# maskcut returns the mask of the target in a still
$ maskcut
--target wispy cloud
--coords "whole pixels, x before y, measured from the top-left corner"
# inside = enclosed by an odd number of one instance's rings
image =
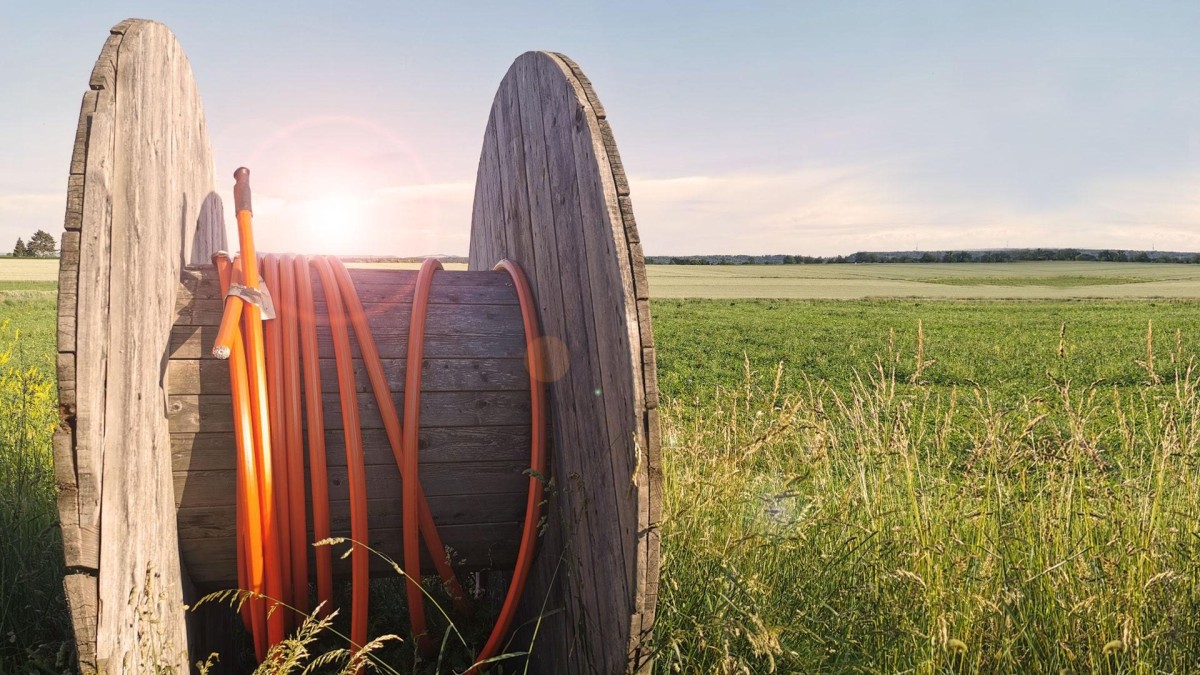
[[[957,198],[935,195],[920,180],[911,184],[878,167],[829,167],[777,172],[632,178],[630,190],[647,254],[751,253],[844,254],[859,250],[940,249],[1016,246],[1075,246],[1171,250],[1200,250],[1200,173],[1092,181],[1081,186],[1075,198],[1054,207],[1037,207],[976,195]],[[446,183],[386,186],[363,194],[338,194],[286,199],[256,191],[254,198],[256,226],[262,250],[391,255],[467,254],[474,183],[466,180]],[[66,197],[58,194],[0,194],[0,249],[40,228],[58,234]],[[222,190],[231,244],[236,241],[231,194]]]
[[[645,248],[651,254],[688,254],[726,252],[758,253],[841,254],[861,250],[890,250],[1062,246],[1200,250],[1200,175],[1191,174],[1086,184],[1072,200],[1050,209],[997,198],[934,196],[922,185],[907,186],[904,180],[872,169],[831,168],[774,173],[631,179],[631,191]]]

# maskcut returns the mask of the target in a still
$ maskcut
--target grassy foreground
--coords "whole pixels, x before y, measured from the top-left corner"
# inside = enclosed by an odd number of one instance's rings
[[[1027,302],[883,301],[654,301],[659,356],[666,491],[656,673],[1200,672],[1200,376],[1193,364],[1200,347],[1200,304],[1179,301]],[[0,287],[0,320],[9,322],[0,344],[0,636],[0,672],[61,671],[71,658],[64,610],[49,441],[55,419],[53,389],[54,302],[46,288],[30,283]]]
[[[666,397],[663,453],[666,479],[658,639],[660,672],[943,673],[1200,672],[1200,374],[1195,369],[1195,304],[1028,304],[695,302],[655,303],[660,375]]]

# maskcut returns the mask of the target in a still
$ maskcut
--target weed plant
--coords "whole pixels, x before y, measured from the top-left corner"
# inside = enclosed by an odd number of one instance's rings
[[[766,371],[753,369],[749,352],[741,361],[741,378],[667,399],[662,410],[665,487],[661,583],[656,630],[657,673],[1200,673],[1200,376],[1191,347],[1177,330],[1169,354],[1154,359],[1154,332],[1130,345],[1107,345],[1103,364],[1087,363],[1065,327],[1040,350],[1042,372],[1017,390],[937,380],[943,357],[955,362],[954,348],[926,344],[927,319],[910,350],[898,350],[894,333],[869,366],[851,366],[848,378],[830,381],[789,374],[783,362]],[[1074,379],[1073,372],[1113,366],[1107,356],[1130,346],[1132,358],[1114,369],[1140,382]]]
[[[35,364],[42,356],[26,353],[27,341],[7,320],[0,325],[0,672],[26,672],[34,668],[59,668],[71,662],[70,633],[62,590],[63,568],[50,441],[57,421],[57,402],[53,372]]]

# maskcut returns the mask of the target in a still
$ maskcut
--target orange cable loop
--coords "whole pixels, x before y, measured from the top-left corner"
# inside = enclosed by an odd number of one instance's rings
[[[320,279],[332,338],[346,448],[351,517],[351,641],[356,648],[366,644],[369,579],[367,498],[361,429],[349,328],[353,331],[402,480],[402,534],[408,603],[413,632],[423,653],[432,653],[433,644],[426,630],[420,568],[422,539],[460,614],[470,616],[474,610],[453,570],[419,482],[420,395],[425,327],[432,281],[441,264],[435,259],[426,260],[418,273],[410,323],[402,422],[361,300],[346,266],[337,257],[266,254],[259,259],[254,247],[247,169],[238,169],[234,193],[242,255],[232,262],[224,252],[212,256],[224,297],[235,282],[273,292],[277,318],[264,325],[260,306],[236,296],[227,296],[213,355],[228,358],[237,451],[237,568],[239,585],[257,596],[243,605],[242,620],[252,632],[258,661],[300,621],[285,610],[269,611],[267,603],[285,603],[306,614],[309,608],[308,545],[304,490],[305,427],[312,496],[313,538],[318,541],[331,537],[323,405],[312,274]],[[494,267],[511,275],[521,309],[530,379],[532,436],[529,488],[522,534],[512,581],[495,625],[469,674],[480,673],[500,649],[513,620],[534,557],[546,469],[546,403],[539,327],[532,292],[518,264],[504,259]],[[332,602],[332,552],[327,545],[315,548],[317,601]]]

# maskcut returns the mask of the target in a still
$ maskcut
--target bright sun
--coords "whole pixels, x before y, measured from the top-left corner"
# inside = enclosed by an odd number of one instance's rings
[[[370,252],[364,249],[367,226],[365,219],[367,208],[364,198],[347,195],[332,195],[299,203],[297,214],[304,224],[307,241],[293,244],[315,253],[348,254],[365,254]]]

